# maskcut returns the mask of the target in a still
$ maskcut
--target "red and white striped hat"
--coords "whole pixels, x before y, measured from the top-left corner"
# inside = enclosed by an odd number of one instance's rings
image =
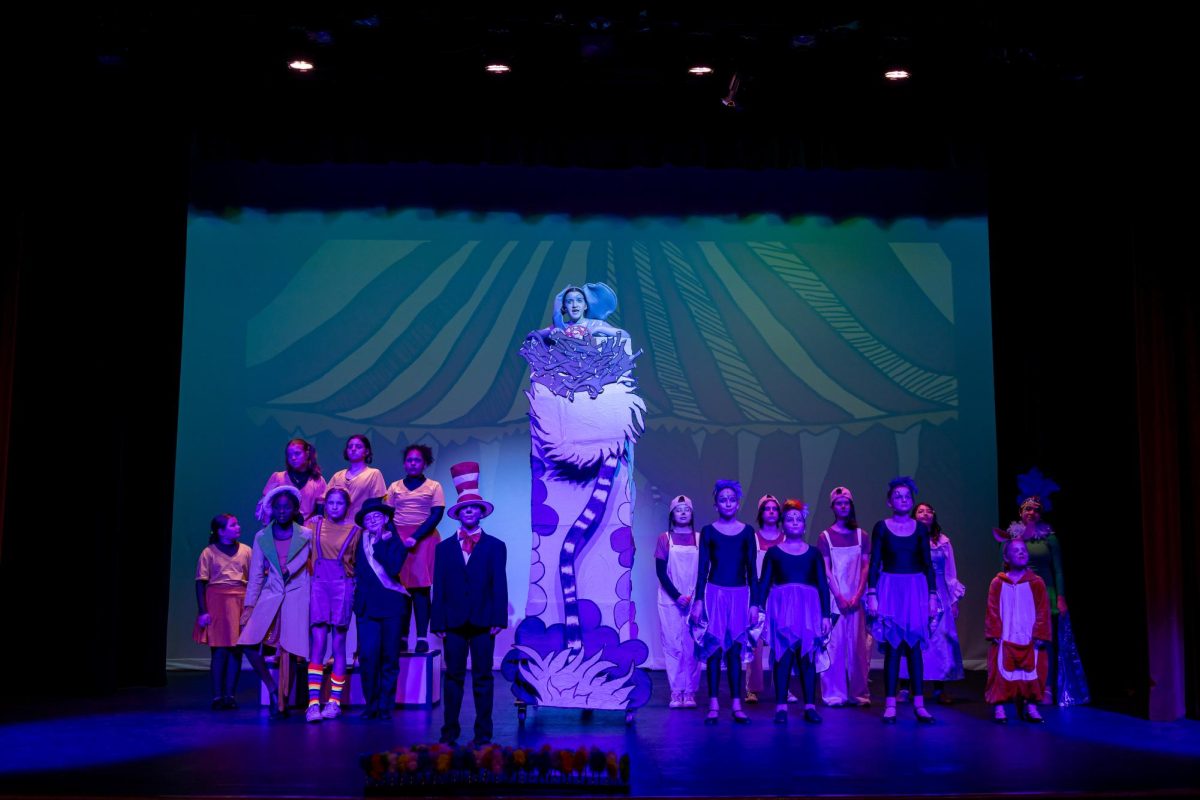
[[[478,492],[480,468],[478,462],[462,462],[452,466],[450,470],[452,479],[458,494],[458,501],[445,512],[449,517],[455,520],[459,519],[459,510],[468,505],[478,505],[484,509],[482,517],[486,517],[493,513],[494,508],[493,504],[484,500]]]

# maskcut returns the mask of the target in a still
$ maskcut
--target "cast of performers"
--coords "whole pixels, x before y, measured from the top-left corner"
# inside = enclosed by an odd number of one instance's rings
[[[882,722],[890,724],[896,723],[896,700],[900,658],[906,658],[912,683],[914,712],[918,722],[932,723],[934,718],[924,706],[922,650],[928,646],[930,624],[938,614],[939,604],[929,546],[929,533],[926,527],[911,516],[916,488],[911,478],[899,476],[888,483],[887,501],[893,516],[877,522],[872,531],[871,557],[866,598],[868,612],[873,618],[872,632],[885,657],[885,709]]]
[[[395,703],[402,613],[408,614],[407,591],[397,578],[410,552],[391,528],[395,509],[380,498],[368,498],[356,516],[355,523],[363,530],[359,536],[354,561],[356,572],[353,608],[357,626],[360,679],[365,707],[362,716],[366,719],[390,719]]]
[[[503,541],[487,534],[480,526],[480,521],[492,513],[495,507],[479,495],[479,465],[473,461],[453,465],[451,473],[459,499],[447,512],[461,526],[456,534],[437,545],[433,582],[432,630],[443,639],[446,669],[445,673],[444,720],[440,742],[455,744],[461,732],[459,721],[464,691],[468,652],[472,662],[472,690],[475,704],[474,745],[481,746],[490,742],[493,734],[492,712],[494,699],[493,662],[496,636],[508,625],[507,551]]]
[[[759,499],[756,519],[758,523],[755,568],[757,574],[761,575],[764,559],[768,551],[783,541],[783,533],[779,526],[780,514],[780,503],[774,496],[768,494]],[[764,633],[754,644],[750,651],[746,675],[746,684],[745,699],[747,703],[758,703],[758,693],[763,691],[764,686],[763,677],[762,654],[764,642],[768,635],[765,628]],[[765,625],[769,628],[770,620],[768,615]],[[796,699],[791,695],[790,699],[793,703]]]
[[[267,498],[274,489],[281,486],[290,486],[295,489],[299,498],[299,522],[303,522],[313,515],[327,490],[327,485],[322,475],[315,447],[301,437],[288,441],[285,450],[285,469],[271,474],[264,487],[262,496],[256,508],[256,518],[264,527],[271,521],[272,515]]]
[[[335,473],[328,481],[328,489],[339,488],[346,490],[350,499],[346,515],[347,520],[353,521],[366,499],[372,497],[381,497],[387,492],[387,485],[381,471],[370,466],[373,461],[373,451],[370,441],[365,435],[356,434],[347,438],[342,455],[350,466]]]
[[[272,522],[254,537],[245,603],[241,618],[242,628],[237,644],[253,647],[247,653],[247,658],[269,691],[272,718],[285,716],[287,698],[291,685],[293,657],[308,660],[309,634],[309,561],[312,531],[300,524],[301,490],[289,483],[270,489],[264,501],[271,512]],[[278,656],[279,680],[277,685],[267,668],[262,651],[263,646],[276,647]]]
[[[953,700],[946,682],[963,680],[964,672],[956,622],[959,614],[959,601],[965,594],[966,588],[958,579],[954,553],[950,540],[941,527],[935,510],[931,504],[924,502],[917,504],[914,517],[929,529],[929,544],[941,612],[932,626],[928,648],[923,657],[924,677],[935,684],[934,696],[940,704],[951,704]]]
[[[1028,722],[1043,723],[1037,707],[1045,692],[1051,631],[1049,592],[1046,583],[1029,568],[1030,559],[1026,543],[1020,539],[1012,539],[1004,544],[1005,569],[992,580],[989,588],[984,635],[990,642],[985,700],[995,706],[994,721],[1004,724],[1007,720],[1004,702],[1024,701],[1024,710],[1019,712]]]
[[[784,541],[765,552],[756,605],[766,608],[772,659],[776,706],[774,723],[787,724],[788,683],[793,667],[798,665],[804,704],[804,720],[809,723],[821,723],[821,718],[816,710],[816,658],[824,647],[831,628],[829,592],[824,561],[818,551],[803,541],[808,509],[803,502],[789,498],[783,505]]]
[[[347,674],[347,635],[352,613],[354,594],[354,557],[360,530],[348,515],[351,498],[346,488],[334,487],[325,496],[322,514],[311,519],[314,540],[312,547],[310,593],[310,653],[307,673],[309,697],[305,720],[318,723],[323,719],[334,719],[340,715]],[[328,639],[331,632],[333,662],[330,697],[323,710],[320,701]]]
[[[718,480],[714,486],[713,497],[718,519],[702,529],[700,536],[697,580],[691,617],[697,628],[707,626],[699,638],[697,654],[706,661],[709,696],[709,711],[705,718],[705,725],[716,725],[719,715],[719,694],[721,663],[725,662],[732,701],[732,712],[735,723],[746,724],[749,720],[742,707],[742,648],[750,644],[750,624],[759,617],[759,609],[751,603],[757,592],[756,557],[756,536],[753,528],[736,520],[742,497],[741,483],[733,480]]]
[[[841,615],[830,633],[828,648],[830,668],[821,673],[821,685],[824,702],[831,707],[847,705],[870,706],[868,679],[870,648],[863,598],[867,588],[871,551],[870,538],[858,525],[852,493],[847,487],[837,487],[830,493],[830,505],[835,517],[834,524],[822,532],[817,539],[817,548],[824,558],[833,604],[831,610]]]
[[[661,534],[655,548],[655,564],[658,581],[658,611],[661,641],[667,677],[671,692],[669,708],[692,708],[696,706],[695,694],[699,686],[699,664],[689,629],[688,616],[694,597],[689,593],[696,585],[699,550],[694,524],[693,505],[690,498],[680,494],[669,502],[668,530]]]
[[[430,615],[430,589],[433,579],[435,550],[440,539],[437,529],[445,510],[444,492],[440,483],[427,478],[423,472],[433,463],[433,451],[425,444],[410,444],[404,448],[405,477],[391,484],[387,491],[387,503],[395,508],[394,530],[410,553],[398,579],[408,592],[403,601],[405,608],[401,621],[400,650],[407,650],[410,615],[416,615],[416,652],[427,652],[429,648],[427,640]]]
[[[238,541],[241,530],[237,518],[229,514],[219,514],[211,520],[209,543],[199,555],[195,577],[198,614],[193,633],[194,642],[208,645],[211,651],[210,668],[214,710],[238,708],[235,698],[241,666],[241,652],[237,645],[251,561],[251,548]]]

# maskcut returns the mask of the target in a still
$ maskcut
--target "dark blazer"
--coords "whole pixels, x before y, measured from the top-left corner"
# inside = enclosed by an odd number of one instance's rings
[[[355,614],[361,618],[378,618],[402,616],[406,609],[404,595],[383,585],[367,559],[364,548],[364,541],[369,534],[364,530],[356,546],[355,563],[355,584],[353,608]],[[409,552],[398,536],[394,534],[389,538],[375,545],[374,556],[387,574],[394,577],[398,575]]]
[[[508,619],[508,595],[506,569],[507,551],[504,542],[483,532],[471,555],[469,562],[465,564],[457,532],[438,544],[436,549],[432,591],[431,630],[438,633],[468,625],[483,628],[506,628]]]

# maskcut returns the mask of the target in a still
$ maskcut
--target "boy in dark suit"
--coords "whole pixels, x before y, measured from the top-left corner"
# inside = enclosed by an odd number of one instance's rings
[[[382,498],[369,498],[356,515],[356,523],[364,529],[356,547],[356,582],[353,607],[357,624],[361,684],[366,706],[362,716],[368,719],[390,719],[394,707],[397,682],[401,617],[406,591],[397,578],[408,552],[392,529],[393,507],[385,503]]]
[[[453,465],[451,473],[458,495],[458,502],[447,510],[447,516],[459,522],[461,527],[456,534],[442,541],[436,548],[432,596],[431,631],[442,637],[445,657],[444,722],[440,742],[454,744],[461,733],[459,719],[463,698],[468,652],[472,662],[472,687],[476,711],[474,744],[482,745],[491,741],[493,731],[492,712],[494,696],[493,660],[496,635],[507,626],[508,602],[506,569],[507,553],[504,542],[485,533],[478,523],[495,509],[478,494],[479,466],[472,461]]]

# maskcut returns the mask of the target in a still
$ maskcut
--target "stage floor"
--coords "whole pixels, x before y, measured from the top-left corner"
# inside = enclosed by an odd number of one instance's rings
[[[753,724],[734,727],[726,707],[718,727],[701,725],[702,710],[669,710],[663,673],[654,673],[655,697],[627,730],[621,713],[597,712],[587,721],[577,712],[550,708],[530,713],[524,731],[519,731],[507,684],[497,675],[496,741],[501,744],[587,746],[631,753],[633,794],[641,797],[988,795],[1186,795],[1200,792],[1200,722],[1155,723],[1099,708],[1046,709],[1047,724],[1036,726],[1012,720],[1004,727],[990,722],[990,708],[980,700],[982,676],[973,674],[959,691],[975,700],[935,709],[937,725],[917,727],[909,705],[902,705],[899,725],[880,725],[881,702],[871,709],[822,709],[824,725],[805,725],[795,712],[787,728],[771,724],[772,704],[747,706]],[[329,797],[361,795],[363,782],[356,756],[396,745],[436,741],[443,711],[398,711],[388,723],[363,721],[352,709],[342,720],[309,725],[300,712],[274,723],[254,704],[258,688],[250,673],[244,674],[240,711],[208,711],[208,676],[203,673],[174,673],[165,688],[125,690],[109,698],[34,704],[20,697],[6,701],[0,716],[0,794],[78,796]],[[463,726],[468,732],[474,715],[468,690]]]

